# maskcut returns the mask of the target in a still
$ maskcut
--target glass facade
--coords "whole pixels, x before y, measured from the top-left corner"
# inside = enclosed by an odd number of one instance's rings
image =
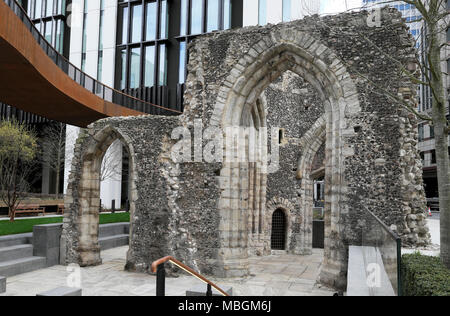
[[[231,0],[180,0],[180,27],[177,39],[179,43],[178,76],[178,83],[182,84],[185,82],[187,58],[187,44],[197,35],[214,31],[230,29],[232,16],[231,12],[232,8]]]
[[[142,97],[150,102],[162,105],[181,104],[183,86],[186,76],[186,67],[188,60],[187,46],[197,35],[231,28],[232,23],[237,24],[237,19],[232,18],[232,9],[237,10],[239,5],[233,6],[233,0],[176,0],[172,1],[164,0],[118,0],[117,41],[115,87],[137,97]]]
[[[27,13],[31,18],[36,27],[37,27],[51,45],[56,48],[59,53],[64,54],[64,38],[66,30],[65,24],[66,18],[65,19],[66,7],[66,0],[29,0],[26,4]]]
[[[167,57],[166,48],[168,33],[168,20],[169,20],[167,0],[139,0],[137,1],[119,1],[118,38],[117,37],[119,55],[119,59],[117,65],[119,67],[117,85],[121,90],[134,89],[145,87],[152,87],[157,83],[160,85],[165,85],[167,80]],[[155,70],[155,65],[159,66]]]

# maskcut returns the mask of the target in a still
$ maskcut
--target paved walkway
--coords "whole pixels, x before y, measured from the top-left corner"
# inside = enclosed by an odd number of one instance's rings
[[[313,255],[306,257],[283,255],[251,259],[252,268],[250,277],[243,279],[212,280],[221,285],[232,285],[235,296],[272,296],[279,295],[308,296],[324,295],[331,296],[334,292],[328,289],[319,287],[315,281],[320,269],[320,265],[323,255],[323,251],[315,251]],[[84,296],[154,296],[156,292],[156,279],[154,275],[131,273],[123,271],[126,254],[128,247],[122,247],[102,252],[103,265],[95,267],[81,268],[78,273],[81,277],[81,285]],[[1,296],[34,296],[39,293],[59,287],[66,286],[68,281],[73,282],[77,280],[77,272],[70,271],[67,267],[59,266],[49,268],[32,272],[9,278],[7,282],[7,292]],[[166,295],[171,296],[184,296],[186,290],[203,283],[194,278],[184,275],[178,278],[167,278],[166,283]]]

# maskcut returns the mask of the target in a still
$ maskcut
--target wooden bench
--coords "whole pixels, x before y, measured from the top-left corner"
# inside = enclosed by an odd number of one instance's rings
[[[65,207],[65,205],[63,204],[59,204],[57,207],[57,214],[59,214],[64,215]]]
[[[20,205],[16,208],[15,215],[28,214],[36,214],[38,215],[42,213],[44,216],[45,214],[45,207],[42,207],[38,205]]]

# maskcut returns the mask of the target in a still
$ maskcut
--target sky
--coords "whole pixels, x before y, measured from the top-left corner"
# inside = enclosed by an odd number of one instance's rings
[[[343,12],[349,9],[360,8],[362,4],[362,0],[320,0],[321,2],[321,14],[334,14],[338,13]]]

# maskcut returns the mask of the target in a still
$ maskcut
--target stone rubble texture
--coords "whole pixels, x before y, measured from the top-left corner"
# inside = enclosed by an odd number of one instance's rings
[[[104,152],[114,140],[120,139],[130,153],[131,212],[130,245],[126,268],[132,271],[148,271],[153,260],[171,255],[204,274],[219,277],[241,277],[249,274],[249,256],[270,254],[271,223],[273,211],[281,208],[288,218],[288,235],[286,249],[293,254],[310,254],[312,250],[312,174],[322,163],[325,168],[325,250],[320,282],[336,288],[345,288],[349,245],[360,244],[364,223],[361,219],[364,209],[369,209],[389,226],[394,227],[407,245],[427,245],[430,238],[426,224],[421,162],[417,148],[417,119],[388,97],[387,92],[414,105],[416,89],[409,78],[400,71],[402,65],[410,65],[414,60],[414,45],[406,25],[397,11],[387,8],[382,10],[382,28],[367,27],[367,12],[349,13],[326,17],[313,16],[294,22],[232,30],[200,36],[191,44],[185,95],[185,111],[180,117],[156,117],[152,116],[104,119],[93,124],[81,134],[77,141],[66,201],[66,209],[61,246],[62,264],[77,263],[85,266],[101,264],[98,244],[99,170]],[[231,126],[282,128],[285,136],[281,141],[279,171],[265,175],[262,162],[174,162],[170,157],[171,147],[180,141],[171,137],[175,127],[185,127],[194,135],[194,122],[201,122],[203,128],[214,127],[228,140],[224,130]],[[399,63],[394,62],[382,52],[395,56]],[[250,150],[248,143],[243,141],[244,150]],[[189,139],[184,139],[186,146],[193,146]],[[257,150],[259,159],[264,154]]]

